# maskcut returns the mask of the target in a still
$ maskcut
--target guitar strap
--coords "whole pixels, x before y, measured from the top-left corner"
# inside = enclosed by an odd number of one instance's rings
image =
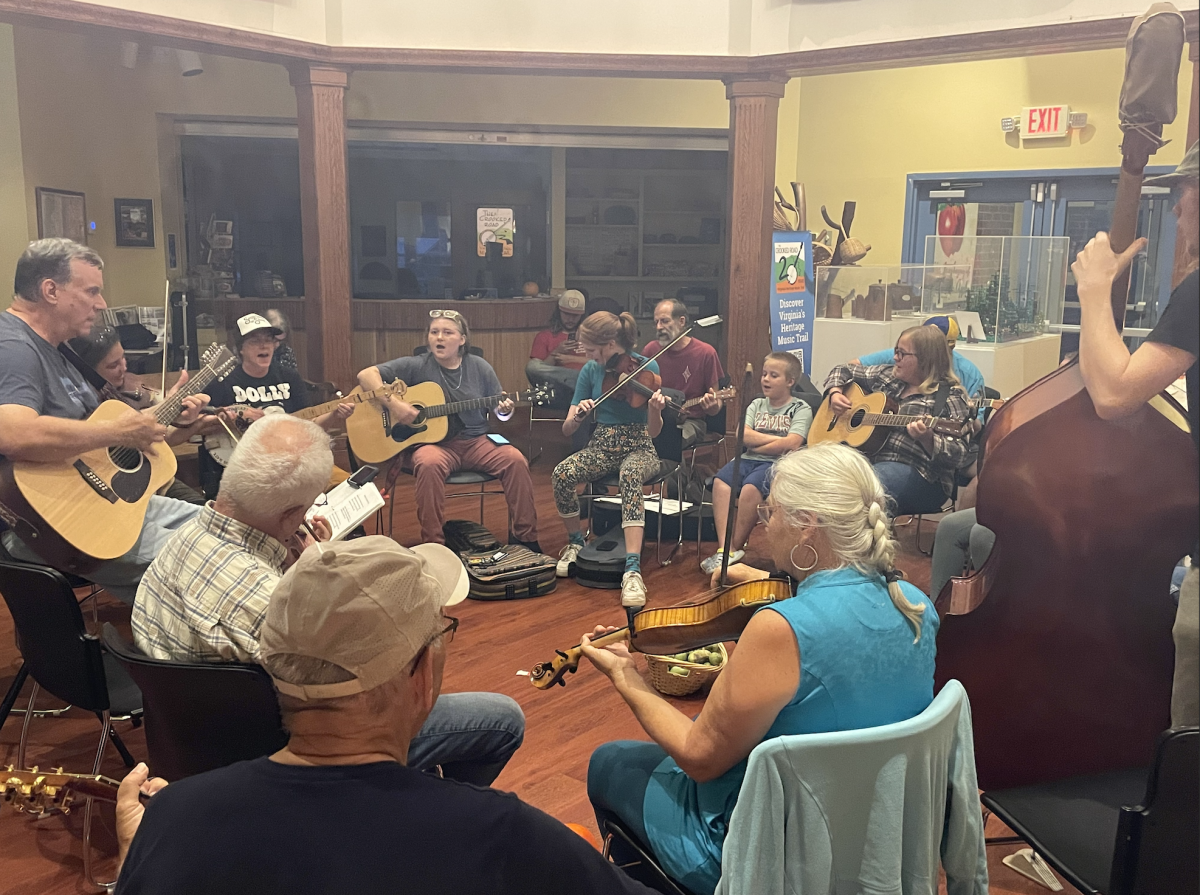
[[[60,343],[57,350],[78,370],[93,388],[103,396],[107,395],[106,388],[109,384],[97,371],[85,363],[80,356],[65,343]]]
[[[948,382],[942,380],[935,395],[935,401],[931,413],[932,418],[938,418],[942,416],[945,411],[951,387]]]

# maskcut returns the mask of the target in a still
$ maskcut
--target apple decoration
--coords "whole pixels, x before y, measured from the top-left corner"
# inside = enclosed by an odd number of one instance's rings
[[[944,255],[948,257],[955,254],[961,249],[965,230],[966,216],[965,206],[957,204],[945,204],[939,212],[936,229],[941,249]]]

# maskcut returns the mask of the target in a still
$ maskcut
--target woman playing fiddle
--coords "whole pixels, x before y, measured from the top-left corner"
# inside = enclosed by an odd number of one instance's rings
[[[585,543],[580,524],[577,483],[594,481],[619,469],[623,532],[626,551],[625,571],[622,582],[622,605],[637,608],[645,604],[646,590],[639,568],[644,529],[643,482],[660,467],[652,440],[663,428],[662,410],[667,400],[655,385],[650,397],[640,400],[628,384],[618,394],[631,390],[627,400],[608,399],[601,403],[606,377],[612,385],[617,379],[616,368],[639,365],[646,359],[633,352],[638,332],[633,316],[626,312],[618,316],[604,310],[588,316],[578,328],[577,338],[588,359],[579,375],[572,404],[562,427],[568,437],[579,429],[587,415],[595,408],[597,426],[586,448],[562,460],[552,473],[556,506],[570,539],[560,556],[556,574],[565,578]],[[657,379],[658,365],[651,361],[646,368]]]
[[[600,823],[614,818],[633,834],[671,876],[695,893],[712,893],[720,876],[722,844],[752,749],[764,740],[784,735],[860,729],[914,718],[932,702],[937,614],[924,593],[900,579],[894,568],[896,546],[885,507],[887,496],[866,458],[842,445],[825,444],[793,452],[778,461],[768,503],[760,507],[774,564],[799,582],[794,597],[765,607],[752,617],[699,715],[693,720],[655,693],[641,678],[625,644],[598,649],[588,641],[610,629],[599,627],[580,641],[583,654],[608,677],[654,742],[609,742],[591,755],[587,791]],[[767,575],[735,565],[748,578]]]
[[[935,325],[908,328],[899,337],[894,352],[894,364],[863,367],[858,361],[832,369],[826,381],[825,390],[834,411],[841,414],[853,406],[841,389],[853,380],[867,392],[884,392],[898,403],[898,414],[938,416],[963,423],[972,415],[965,392],[951,369],[945,334]],[[938,512],[952,492],[956,469],[971,461],[963,439],[939,434],[920,421],[893,430],[873,459],[875,471],[894,504],[894,515]]]

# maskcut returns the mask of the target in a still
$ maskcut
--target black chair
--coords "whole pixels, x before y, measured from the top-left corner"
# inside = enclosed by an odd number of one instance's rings
[[[13,619],[19,647],[24,663],[22,670],[35,680],[26,711],[18,748],[17,766],[25,769],[27,745],[37,697],[41,689],[74,706],[95,713],[102,726],[91,774],[99,774],[107,742],[111,740],[127,767],[134,767],[135,761],[111,724],[113,719],[132,719],[136,727],[142,719],[142,697],[135,683],[112,657],[104,653],[99,640],[87,632],[80,607],[71,585],[61,573],[44,565],[0,561],[0,591]],[[90,884],[104,888],[93,876],[91,850],[92,799],[85,802],[83,848],[85,878]]]
[[[1200,821],[1197,794],[1200,783],[1200,729],[1192,727],[1166,731],[1159,739],[1151,766],[985,793],[981,802],[1084,895],[1190,895],[1197,891]]]
[[[666,895],[693,895],[690,891],[669,877],[642,843],[618,821],[612,818],[607,818],[602,822],[600,831],[603,838],[602,856],[614,863],[633,879]]]
[[[205,663],[162,660],[149,657],[128,642],[109,624],[103,625],[103,643],[141,688],[144,696],[147,749],[153,774],[171,781],[279,751],[287,742],[272,681],[260,666],[240,663]]]

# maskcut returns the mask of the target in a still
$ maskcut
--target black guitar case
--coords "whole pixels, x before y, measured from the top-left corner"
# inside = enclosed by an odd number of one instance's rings
[[[620,589],[625,568],[626,555],[623,533],[619,526],[594,539],[581,550],[574,564],[576,582],[584,586],[605,589]]]
[[[469,599],[492,601],[534,598],[553,592],[557,587],[556,559],[547,555],[535,553],[523,545],[502,546],[485,527],[473,521],[461,520],[446,520],[443,531],[447,547],[459,554],[470,575]]]

